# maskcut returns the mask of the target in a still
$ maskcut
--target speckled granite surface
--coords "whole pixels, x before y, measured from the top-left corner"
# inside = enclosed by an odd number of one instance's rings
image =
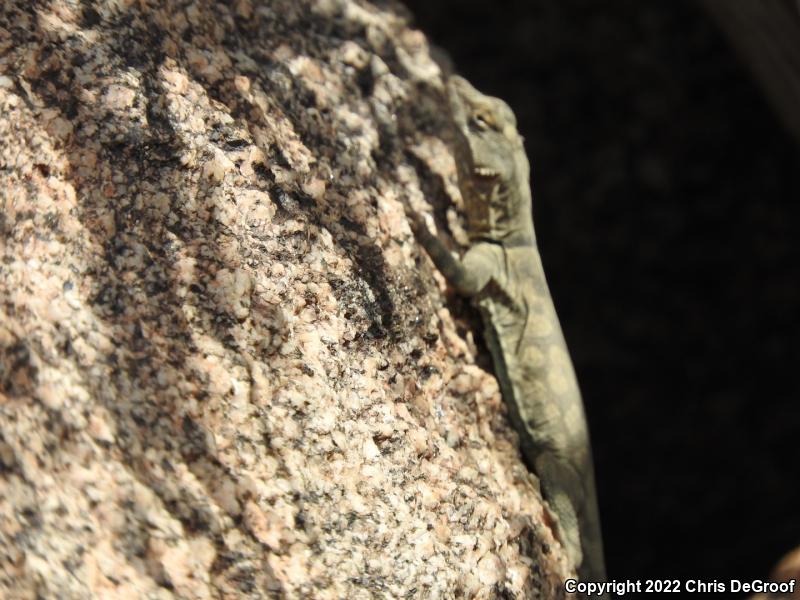
[[[570,568],[546,521],[536,482],[521,465],[494,378],[478,366],[469,323],[444,293],[444,285],[410,235],[404,206],[435,213],[458,235],[458,215],[448,205],[459,202],[439,97],[443,81],[421,33],[411,30],[397,7],[336,0],[166,3],[128,0],[91,2],[9,0],[0,13],[0,524],[0,597],[15,598],[554,598]]]

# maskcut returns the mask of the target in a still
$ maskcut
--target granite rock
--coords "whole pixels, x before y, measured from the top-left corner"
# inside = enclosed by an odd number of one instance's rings
[[[446,293],[444,282],[413,240],[406,216],[409,208],[430,214],[459,241],[460,204],[442,102],[442,72],[430,56],[427,42],[400,6],[343,0],[295,0],[165,3],[128,0],[31,2],[8,0],[0,14],[0,596],[9,598],[557,598],[570,571],[534,478],[523,466],[481,344],[471,339],[477,323],[468,305]]]

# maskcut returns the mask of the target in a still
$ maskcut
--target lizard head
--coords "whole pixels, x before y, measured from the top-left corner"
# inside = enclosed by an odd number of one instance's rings
[[[509,106],[502,100],[482,94],[461,77],[453,76],[448,79],[447,90],[452,118],[456,126],[455,155],[461,192],[464,199],[471,237],[501,241],[526,241],[534,239],[531,221],[531,198],[529,182],[529,164],[524,150],[523,139],[517,131],[515,117]]]

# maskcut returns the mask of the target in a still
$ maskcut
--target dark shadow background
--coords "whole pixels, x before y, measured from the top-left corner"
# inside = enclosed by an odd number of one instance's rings
[[[518,0],[489,8],[479,0],[406,1],[420,27],[451,56],[457,69],[483,91],[505,98],[516,112],[532,163],[536,224],[545,265],[582,386],[591,423],[610,578],[764,578],[782,554],[800,543],[800,490],[798,484],[800,409],[797,405],[800,290],[800,150],[771,113],[759,89],[701,8],[690,2],[550,0]]]

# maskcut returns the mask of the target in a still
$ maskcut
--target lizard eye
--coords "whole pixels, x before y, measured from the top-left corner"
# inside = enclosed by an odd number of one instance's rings
[[[470,124],[473,129],[480,131],[486,131],[492,128],[492,125],[489,119],[485,116],[481,114],[473,114],[470,120]]]

